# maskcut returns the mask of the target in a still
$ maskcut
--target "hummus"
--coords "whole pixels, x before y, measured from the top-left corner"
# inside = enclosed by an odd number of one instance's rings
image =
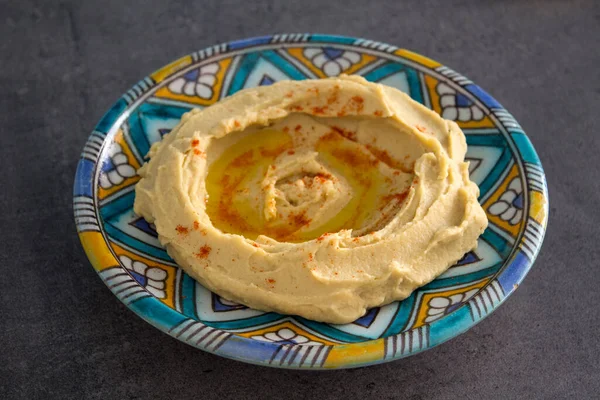
[[[137,184],[134,211],[156,226],[160,242],[187,273],[220,296],[260,310],[299,315],[309,319],[334,323],[348,323],[360,317],[370,308],[407,298],[413,290],[433,280],[477,245],[477,239],[487,226],[487,218],[478,201],[479,188],[469,179],[465,137],[458,126],[417,103],[397,89],[372,83],[354,75],[320,80],[291,81],[245,90],[202,110],[193,110],[183,116],[177,127],[149,150],[150,161],[139,170],[142,180]]]

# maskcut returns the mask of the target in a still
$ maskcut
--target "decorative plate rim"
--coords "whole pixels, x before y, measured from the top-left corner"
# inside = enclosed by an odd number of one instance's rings
[[[110,267],[119,266],[118,258],[107,244],[108,240],[100,222],[96,222],[100,236],[85,229],[86,224],[76,212],[84,192],[92,192],[91,199],[86,200],[92,205],[96,221],[101,221],[96,193],[96,184],[100,169],[96,161],[91,172],[84,165],[86,147],[80,157],[74,183],[73,204],[79,237],[88,258],[102,280],[118,299],[141,318],[170,336],[210,353],[251,364],[292,369],[328,369],[361,367],[400,359],[434,347],[463,333],[475,325],[500,306],[520,284],[532,266],[541,248],[547,225],[549,204],[546,181],[542,166],[533,146],[516,120],[490,95],[463,76],[437,62],[413,52],[380,42],[340,35],[297,33],[261,36],[221,43],[187,55],[161,68],[140,81],[124,94],[98,122],[88,142],[98,133],[103,135],[97,158],[106,150],[106,142],[142,100],[147,92],[151,92],[159,83],[184,69],[239,50],[266,45],[301,44],[310,43],[352,47],[400,58],[406,64],[436,72],[446,81],[451,81],[475,99],[486,114],[496,118],[498,127],[503,127],[505,136],[513,140],[509,143],[521,170],[527,207],[523,225],[507,259],[491,281],[481,288],[478,293],[452,312],[432,322],[391,336],[354,343],[316,346],[318,353],[311,365],[297,367],[285,362],[285,355],[311,352],[310,346],[299,344],[292,345],[258,341],[215,328],[188,317],[162,303],[140,286],[140,292],[128,299],[119,295],[100,272]],[[212,340],[198,343],[181,337],[182,333],[192,326],[204,329]],[[541,193],[542,198],[532,205],[532,177],[527,168],[529,163],[535,167],[535,193]],[[499,300],[486,306],[482,297],[489,290],[494,290]],[[396,352],[396,346],[399,342],[412,344],[407,352]],[[424,333],[429,338],[423,346],[412,348],[413,340],[421,340]],[[526,234],[530,223],[536,224],[537,234],[533,236]],[[271,362],[279,355],[282,361],[278,364]]]

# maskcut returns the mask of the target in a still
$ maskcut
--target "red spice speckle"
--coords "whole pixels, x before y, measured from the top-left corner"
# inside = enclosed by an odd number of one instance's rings
[[[294,129],[296,132],[300,130],[301,129],[301,125],[296,125]]]
[[[203,158],[206,158],[206,154],[198,149],[194,149],[193,151],[196,156],[199,156]]]
[[[288,128],[287,126],[283,128],[283,131],[286,133],[290,132],[289,131],[289,126]]]
[[[295,151],[294,150],[290,150],[286,153],[289,155],[294,155],[295,153]]]
[[[253,163],[253,159],[254,155],[252,150],[250,150],[235,158],[230,164],[234,167],[240,167],[251,166]]]
[[[405,191],[400,193],[399,193],[388,195],[383,197],[383,202],[388,203],[392,201],[397,201],[398,203],[402,203],[406,198],[408,195],[408,190]]]
[[[327,180],[331,179],[331,176],[332,175],[319,173],[315,175],[314,180],[314,181],[319,183],[322,184],[326,182]]]
[[[400,162],[392,157],[386,150],[382,150],[374,146],[367,144],[365,147],[376,157],[387,165],[400,170],[404,172],[409,173],[413,172],[413,166],[408,166],[404,163]]]
[[[240,127],[240,122],[236,120],[234,120],[234,125],[236,128]]]
[[[290,98],[293,96],[293,91],[291,91],[287,93],[286,92],[285,97]]]
[[[206,259],[210,253],[212,249],[207,245],[203,245],[199,250],[199,252],[195,254],[196,256],[197,257],[201,259]]]
[[[259,245],[255,243],[252,243],[252,247],[253,246],[257,248],[259,247]]]
[[[323,114],[328,110],[328,106],[324,106],[320,107],[313,107],[312,110],[313,114],[319,115],[317,114]]]
[[[337,126],[332,126],[331,128],[336,132],[343,136],[344,137],[352,141],[357,141],[357,137],[356,132],[350,131]]]
[[[381,110],[376,110],[374,113],[375,116],[380,117],[384,114],[383,113]]]
[[[357,114],[358,113],[360,113],[363,111],[364,107],[364,100],[362,97],[358,96],[354,96],[353,98],[352,96],[353,105],[356,109]]]
[[[333,156],[345,162],[346,164],[351,165],[358,169],[376,166],[380,161],[372,155],[363,153],[363,152],[341,147],[336,147],[330,152]],[[343,139],[336,132],[332,132],[320,138],[320,141],[325,142],[335,142]]]
[[[325,238],[326,237],[330,235],[330,233],[323,233],[322,235],[317,238],[317,242],[322,242]]]
[[[275,157],[277,156],[286,150],[285,146],[281,146],[273,149],[263,148],[261,148],[260,151],[261,156],[266,157]]]
[[[270,284],[272,284],[276,283],[276,280],[272,279],[273,278],[269,278],[265,280]]]
[[[176,230],[179,234],[184,235],[188,234],[188,228],[181,225],[178,225],[176,228]]]
[[[199,226],[199,222],[198,221],[194,221],[193,225],[193,229],[196,230],[198,230],[200,225]]]
[[[400,173],[400,171],[395,171],[394,170],[393,175],[398,176]]]
[[[296,106],[289,107],[291,111],[295,111],[299,112],[304,110],[305,109],[301,106],[296,105]]]
[[[416,125],[416,127],[415,125],[416,129],[423,133],[426,132],[426,128],[420,125]]]
[[[191,146],[194,147],[198,146],[200,142],[198,139],[193,139],[191,143]]]
[[[309,261],[313,261],[314,258],[312,253],[308,253]]]
[[[288,225],[293,226],[299,229],[301,227],[310,223],[312,220],[306,217],[305,212],[307,211],[305,211],[301,213],[296,215],[292,214],[289,215],[288,220]]]

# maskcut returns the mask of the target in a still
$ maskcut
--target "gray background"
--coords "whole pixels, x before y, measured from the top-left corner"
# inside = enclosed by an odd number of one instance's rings
[[[600,225],[598,104],[600,99],[599,61],[600,9],[597,1],[417,1],[220,1],[123,3],[119,1],[3,2],[0,8],[0,356],[0,398],[98,398],[133,399],[156,398],[286,398],[473,398],[597,398],[600,387],[599,251],[596,244]],[[315,32],[345,34],[385,41],[428,55],[473,79],[509,109],[521,123],[539,152],[548,177],[551,207],[548,235],[536,265],[517,292],[494,314],[467,333],[435,349],[404,360],[361,369],[330,372],[285,371],[247,365],[204,353],[168,337],[134,315],[109,292],[89,265],[76,236],[71,207],[71,189],[77,158],[91,129],[112,103],[141,77],[184,54],[218,42],[274,32]]]

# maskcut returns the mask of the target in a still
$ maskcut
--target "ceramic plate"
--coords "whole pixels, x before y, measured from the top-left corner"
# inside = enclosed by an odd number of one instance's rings
[[[139,81],[118,100],[96,126],[84,148],[76,173],[74,189],[74,211],[79,236],[90,261],[102,280],[123,303],[142,318],[164,332],[197,348],[232,359],[274,367],[313,369],[355,367],[391,361],[426,350],[462,333],[491,313],[515,290],[530,268],[541,246],[548,214],[547,190],[543,170],[535,151],[518,122],[493,98],[467,78],[433,60],[395,46],[368,40],[316,34],[282,34],[248,39],[212,46],[179,59]],[[342,73],[362,75],[369,80],[398,88],[445,118],[455,120],[466,134],[471,177],[481,188],[480,202],[489,217],[489,226],[479,240],[478,249],[468,253],[454,266],[406,300],[371,310],[364,316],[350,324],[340,325],[321,323],[297,317],[261,312],[223,299],[204,288],[179,269],[160,244],[153,226],[133,213],[134,187],[139,178],[136,173],[150,147],[175,126],[183,114],[193,108],[203,108],[242,89],[289,79],[300,80],[335,76]]]

